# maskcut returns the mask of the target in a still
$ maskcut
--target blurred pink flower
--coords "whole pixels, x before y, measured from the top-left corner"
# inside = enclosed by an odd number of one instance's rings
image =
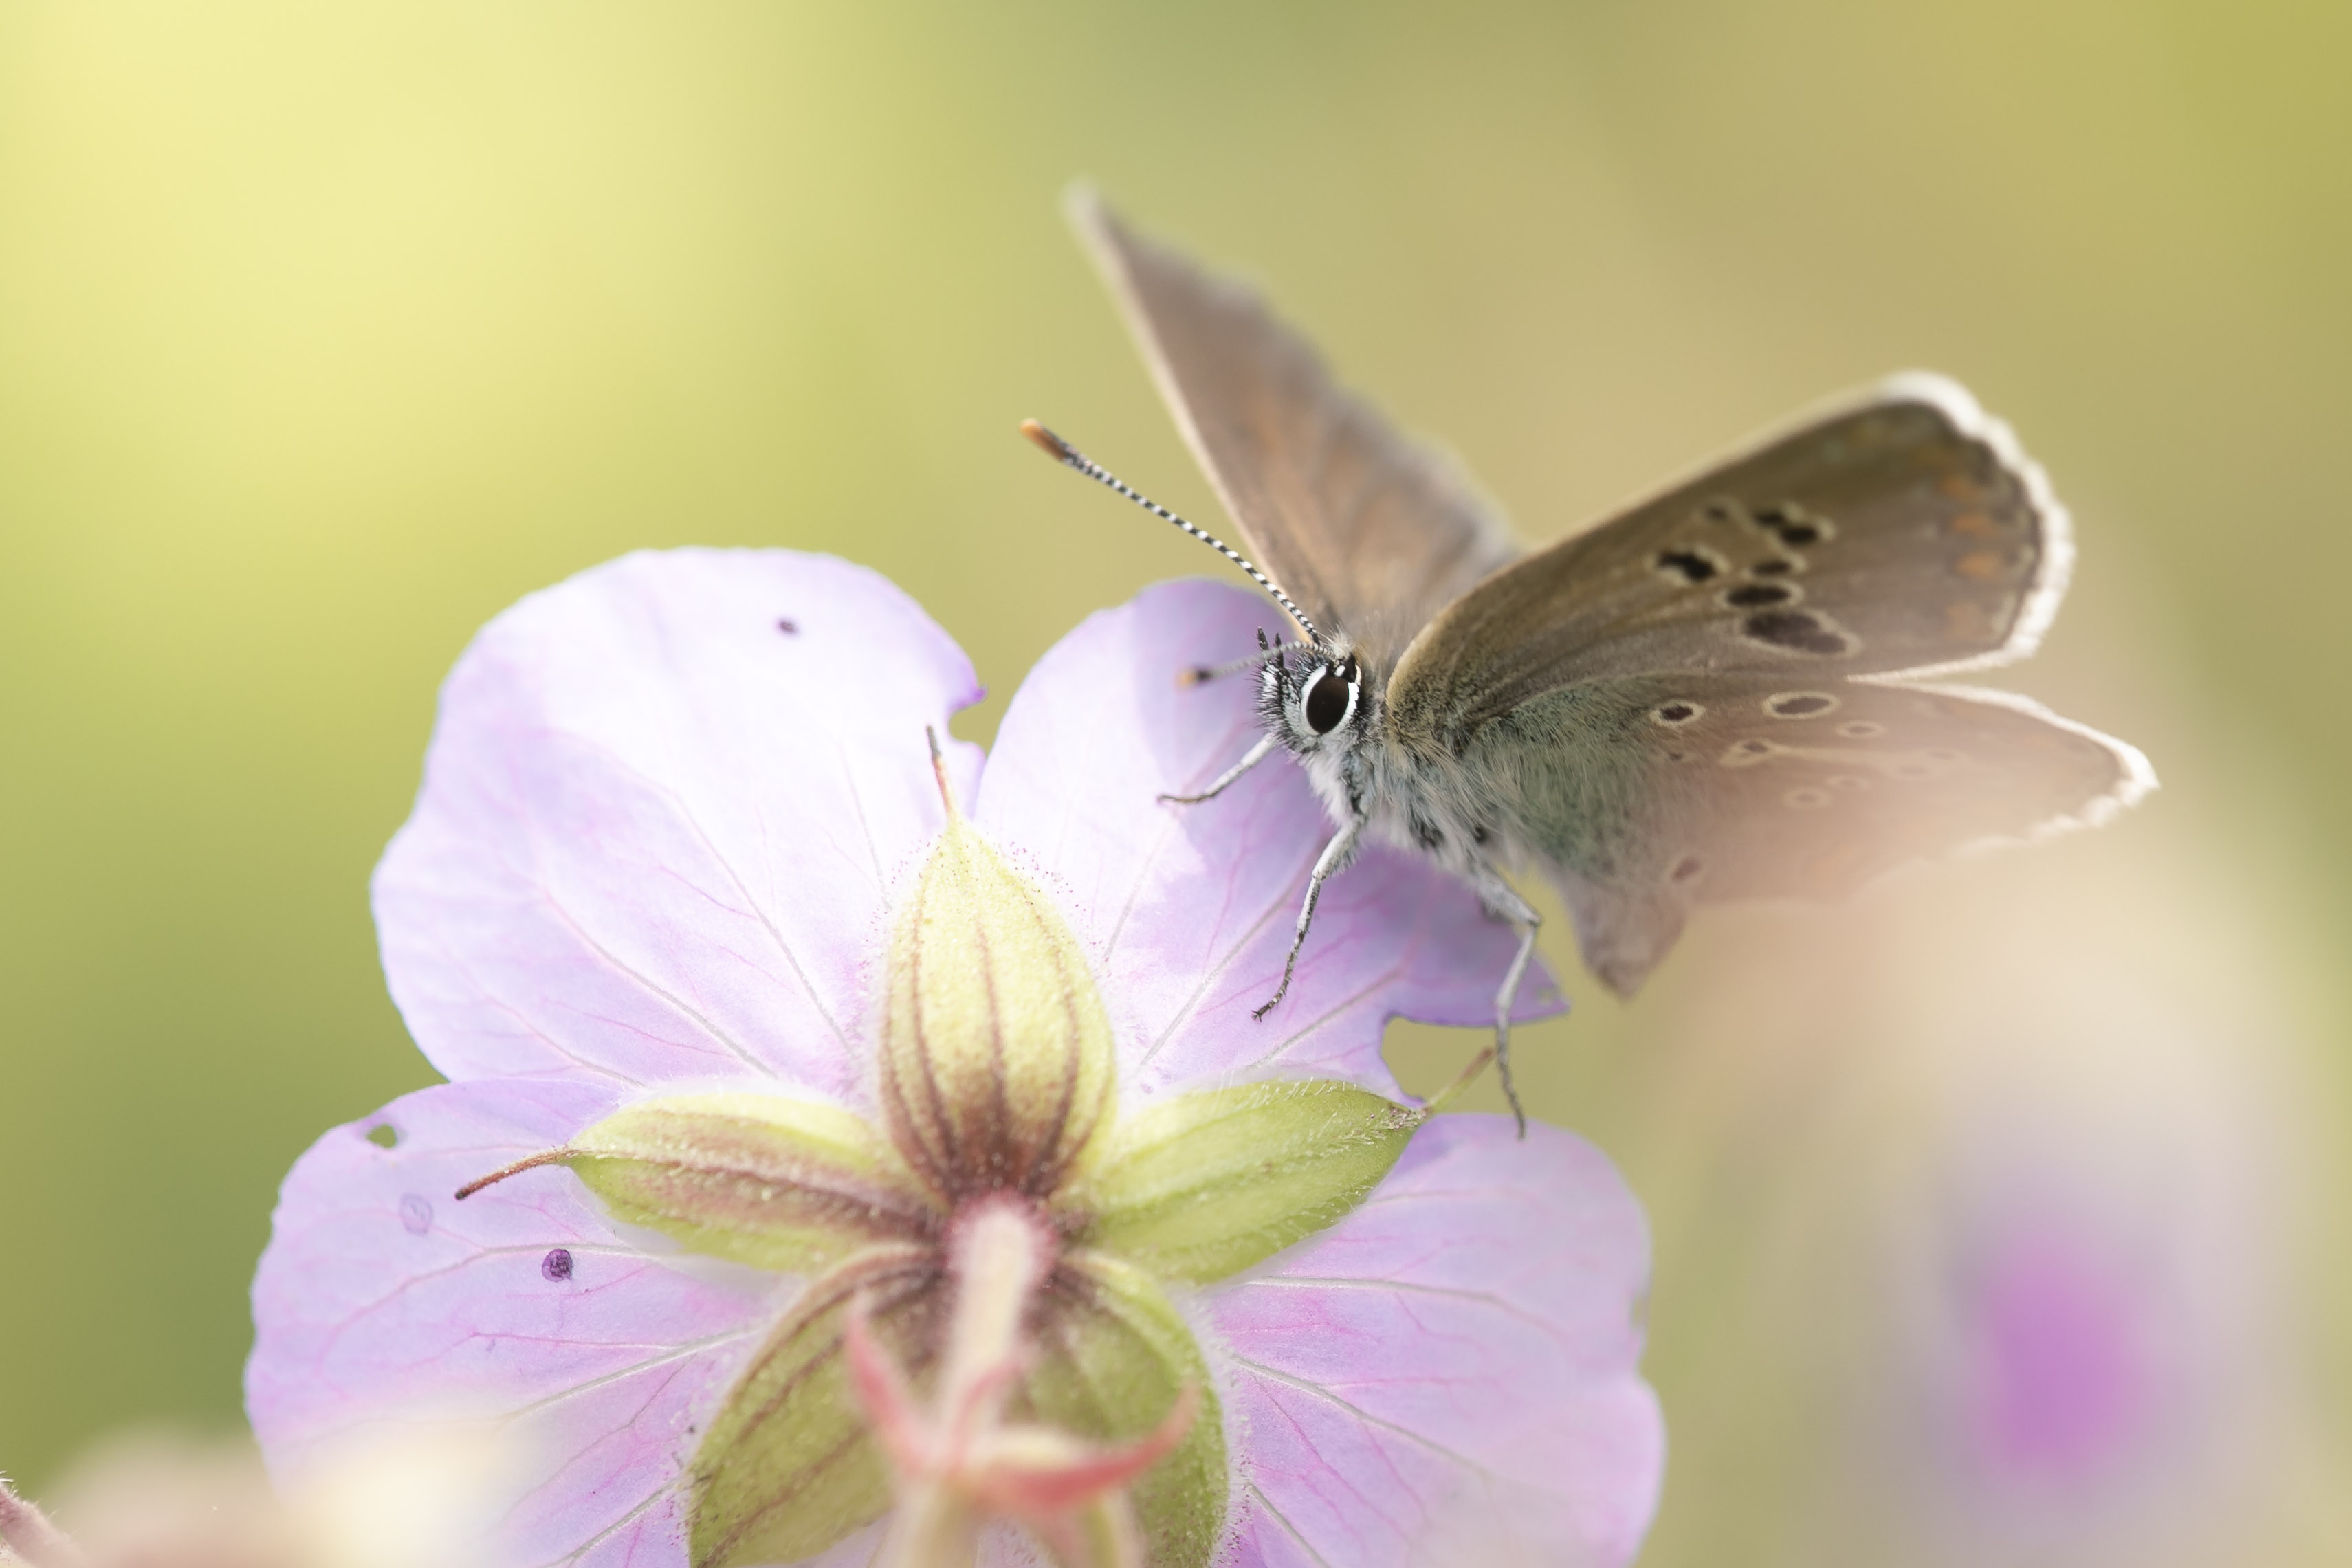
[[[904,594],[864,569],[802,554],[686,551],[625,558],[524,601],[485,629],[448,680],[417,806],[378,870],[374,900],[392,992],[424,1053],[452,1080],[325,1135],[289,1176],[257,1282],[247,1406],[274,1471],[289,1477],[373,1432],[424,1420],[487,1426],[531,1456],[488,1546],[497,1563],[684,1564],[689,1468],[702,1429],[801,1286],[617,1222],[571,1174],[541,1171],[453,1203],[457,1186],[656,1096],[750,1090],[877,1114],[874,1060],[890,915],[946,821],[922,734],[980,695],[965,656]],[[1220,1563],[1380,1565],[1444,1559],[1453,1539],[1508,1540],[1538,1561],[1627,1562],[1654,1511],[1664,1441],[1654,1400],[1636,1371],[1648,1245],[1641,1213],[1601,1155],[1542,1126],[1519,1144],[1503,1118],[1447,1116],[1424,1124],[1372,1196],[1319,1233],[1210,1286],[1162,1281],[1204,1356],[1230,1469]],[[1512,943],[1462,888],[1407,856],[1377,851],[1331,888],[1286,1002],[1261,1024],[1248,1015],[1280,974],[1296,894],[1322,832],[1321,810],[1296,770],[1262,768],[1208,808],[1170,808],[1155,797],[1211,779],[1249,745],[1254,692],[1242,681],[1180,690],[1172,673],[1248,649],[1264,606],[1232,589],[1180,582],[1093,617],[1045,657],[1009,708],[993,757],[951,742],[942,766],[981,836],[1048,896],[1076,937],[1110,1013],[1120,1116],[1185,1092],[1265,1080],[1332,1079],[1399,1098],[1379,1051],[1389,1017],[1477,1025]],[[814,1559],[865,1562],[878,1525]]]
[[[2291,1249],[2324,1185],[2305,1175],[2315,1133],[2273,934],[2226,873],[2159,840],[2084,841],[2063,852],[1921,872],[1843,909],[1755,924],[1670,1029],[1666,1120],[1713,1171],[1657,1185],[1710,1196],[1706,1209],[1661,1219],[1687,1259],[1752,1249],[1708,1309],[1718,1348],[1701,1418],[1741,1439],[1691,1445],[1721,1470],[1686,1487],[1713,1495],[1764,1469],[1771,1511],[1707,1520],[1717,1551],[1765,1540],[1765,1555],[1894,1568],[2171,1568],[2344,1562],[2342,1464],[2315,1400]]]

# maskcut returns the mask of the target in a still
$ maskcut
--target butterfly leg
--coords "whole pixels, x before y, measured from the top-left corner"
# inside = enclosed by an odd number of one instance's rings
[[[1520,942],[1496,997],[1496,1041],[1493,1052],[1502,1089],[1524,1139],[1527,1123],[1512,1076],[1509,1054],[1510,1026],[1519,985],[1534,952],[1542,916],[1491,866],[1480,866],[1475,890],[1483,904],[1492,913],[1510,922],[1520,932]]]
[[[1306,939],[1324,883],[1350,862],[1367,820],[1362,814],[1352,817],[1328,842],[1314,865],[1277,991],[1265,1004],[1253,1010],[1253,1017],[1261,1019],[1283,1000],[1291,984],[1297,959]]]
[[[1192,795],[1160,794],[1157,798],[1160,801],[1171,803],[1197,803],[1214,798],[1270,755],[1277,743],[1276,737],[1270,735],[1261,738],[1242,759],[1214,780],[1202,791]]]

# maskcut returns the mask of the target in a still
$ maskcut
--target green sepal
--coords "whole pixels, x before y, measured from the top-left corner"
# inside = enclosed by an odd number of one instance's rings
[[[1115,1123],[1086,1182],[1058,1197],[1055,1207],[1088,1216],[1083,1234],[1087,1245],[1131,1259],[1165,1279],[1203,1283],[1224,1278],[1330,1226],[1349,1212],[1385,1177],[1427,1114],[1345,1082],[1325,1079],[1255,1083],[1164,1098]]]
[[[892,1503],[891,1477],[857,1403],[843,1347],[846,1313],[859,1291],[866,1291],[876,1343],[902,1365],[919,1363],[935,1306],[936,1257],[929,1249],[888,1245],[860,1253],[812,1282],[761,1348],[707,1427],[691,1466],[689,1560],[695,1568],[733,1568],[797,1562],[818,1553],[883,1514]]]
[[[879,1098],[893,1142],[907,1160],[947,1199],[1006,1187],[1043,1197],[1079,1167],[1113,1105],[1116,1071],[1113,1030],[1078,940],[1051,899],[953,810],[893,925],[878,1066]]]
[[[929,1194],[864,1121],[836,1106],[746,1092],[672,1096],[631,1106],[584,1130],[560,1155],[621,1221],[657,1229],[693,1250],[780,1272],[815,1272],[876,1242],[918,1239],[939,1221]]]
[[[1041,1332],[1038,1360],[1023,1390],[1030,1419],[1107,1444],[1142,1437],[1166,1417],[1187,1385],[1198,1390],[1198,1409],[1180,1445],[1136,1484],[1131,1493],[1152,1568],[1199,1568],[1207,1563],[1222,1533],[1229,1481],[1222,1413],[1193,1333],[1150,1276],[1123,1260],[1082,1248],[1065,1254],[1059,1278],[1078,1287],[1066,1295],[1057,1290]]]

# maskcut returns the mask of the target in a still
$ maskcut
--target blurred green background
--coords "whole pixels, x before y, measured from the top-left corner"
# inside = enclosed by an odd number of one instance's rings
[[[37,1489],[98,1433],[142,1417],[236,1420],[248,1281],[279,1175],[318,1132],[430,1079],[382,990],[366,876],[414,792],[438,681],[474,628],[520,594],[638,545],[781,544],[848,554],[897,578],[966,644],[995,695],[958,727],[984,740],[1028,663],[1081,615],[1156,579],[1212,570],[1205,552],[1042,462],[1012,431],[1034,413],[1181,509],[1217,516],[1055,208],[1065,181],[1088,174],[1140,222],[1260,279],[1356,383],[1458,450],[1538,541],[1820,395],[1914,364],[1958,374],[2022,432],[2077,513],[2078,588],[2042,657],[2009,682],[2148,748],[2168,788],[2109,832],[1956,873],[1978,900],[2032,900],[2036,875],[2112,888],[2164,863],[2148,985],[2200,973],[2216,1003],[2211,1070],[2254,1075],[2242,1142],[2290,1154],[2242,1206],[2259,1223],[2293,1504],[2257,1507],[2283,1533],[2235,1560],[2342,1561],[2345,1411],[2352,1397],[2342,945],[2352,930],[2345,455],[2352,446],[2352,10],[2335,0],[1998,0],[1969,6],[1615,1],[1559,5],[13,5],[0,14],[0,1464]],[[1721,1004],[1762,926],[1710,921],[1634,1008],[1601,1000],[1522,1038],[1531,1105],[1615,1155],[1659,1227],[1651,1360],[1676,1445],[1649,1563],[1885,1561],[1933,1551],[1896,1527],[1862,1556],[1836,1329],[1788,1279],[1833,1280],[1850,1234],[1790,1238],[1852,1176],[1815,1107],[1866,1058],[1745,1057]],[[1851,923],[1798,917],[1816,1007],[1838,1007]],[[1410,1083],[1433,1084],[1467,1039],[1401,1030],[1394,1053]]]

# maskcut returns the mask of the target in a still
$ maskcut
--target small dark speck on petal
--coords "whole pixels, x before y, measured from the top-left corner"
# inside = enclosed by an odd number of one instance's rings
[[[433,1212],[432,1204],[421,1195],[411,1193],[403,1196],[399,1204],[400,1219],[404,1229],[414,1236],[423,1236],[431,1229]]]
[[[541,1270],[543,1279],[552,1282],[559,1282],[570,1280],[573,1274],[574,1262],[572,1255],[567,1249],[558,1248],[549,1251],[542,1260]]]
[[[796,621],[789,618],[782,618],[775,623],[779,632],[786,635],[798,635],[799,630]]]

